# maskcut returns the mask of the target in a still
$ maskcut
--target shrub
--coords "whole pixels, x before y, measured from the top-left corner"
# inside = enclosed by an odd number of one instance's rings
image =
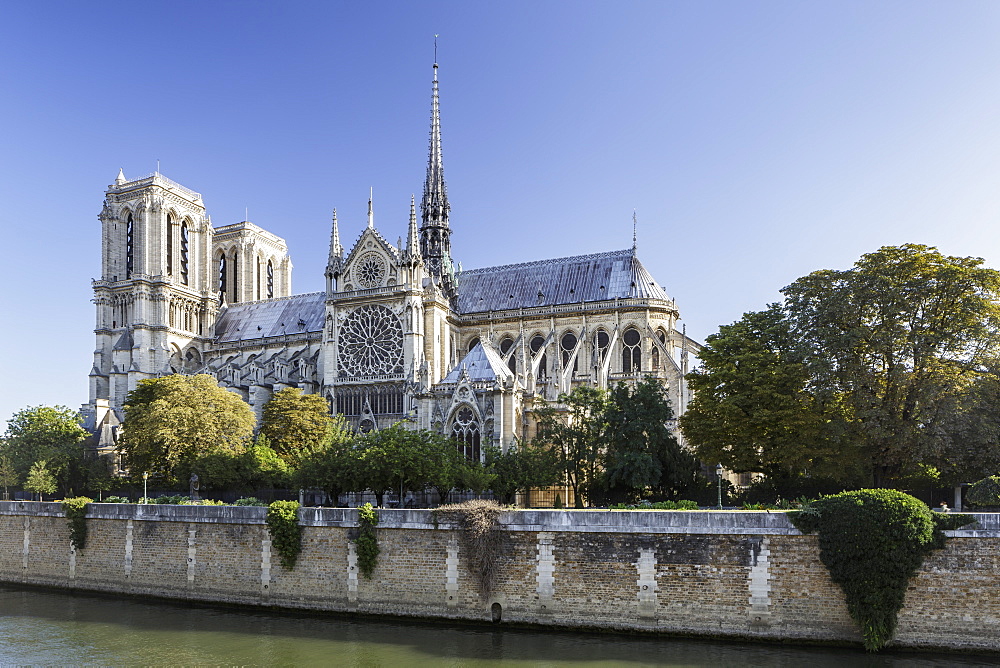
[[[245,497],[236,500],[232,505],[239,506],[267,506],[268,504],[260,500],[255,497]]]
[[[379,522],[379,518],[377,512],[369,502],[358,507],[359,535],[356,541],[356,545],[359,569],[366,579],[370,579],[376,567],[380,550],[378,546],[375,528]]]
[[[698,510],[699,506],[697,502],[689,500],[668,501],[654,502],[642,501],[637,504],[617,504],[610,506],[610,510]]]
[[[943,546],[945,537],[941,529],[952,529],[972,522],[969,516],[932,513],[924,503],[906,493],[885,489],[870,489],[842,493],[819,499],[800,511],[793,511],[788,514],[794,525],[804,533],[819,532],[820,558],[844,593],[849,613],[861,629],[865,648],[876,652],[892,639],[909,580],[916,573],[928,552]]]
[[[990,476],[978,481],[970,486],[965,499],[971,504],[975,506],[1000,506],[1000,476]]]
[[[92,499],[85,497],[75,497],[62,500],[62,508],[66,516],[69,523],[71,544],[79,551],[85,547],[87,536],[87,526],[85,521],[87,504],[92,502]]]
[[[301,527],[298,522],[299,503],[295,501],[274,501],[268,507],[266,521],[274,548],[278,552],[282,566],[289,571],[294,567],[301,549]]]
[[[493,589],[497,578],[499,558],[502,553],[505,535],[499,520],[502,509],[495,501],[481,500],[471,500],[462,503],[442,506],[434,510],[435,522],[438,518],[457,524],[461,531],[460,540],[467,557],[465,561],[471,574],[476,578],[481,595],[485,598],[489,596]]]
[[[110,496],[106,497],[100,503],[130,503],[129,499],[124,497],[116,496]]]
[[[190,497],[186,496],[176,495],[171,496],[163,495],[147,501],[155,504],[164,505],[179,505],[186,501],[190,501]]]

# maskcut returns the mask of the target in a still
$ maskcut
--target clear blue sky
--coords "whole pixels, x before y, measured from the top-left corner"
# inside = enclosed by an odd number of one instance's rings
[[[677,301],[689,333],[698,339],[778,298],[778,289],[816,268],[846,268],[860,255],[887,244],[924,243],[1000,266],[1000,38],[1000,2],[586,2],[7,2],[0,5],[0,210],[3,234],[0,423],[25,405],[85,403],[94,343],[90,280],[99,273],[99,209],[120,166],[131,179],[155,170],[203,194],[215,226],[249,219],[289,241],[295,293],[322,290],[331,208],[337,207],[346,245],[364,228],[369,187],[374,187],[377,228],[390,240],[405,234],[410,193],[420,193],[426,159],[433,35],[438,32],[445,164],[452,206],[453,256],[467,268],[624,248],[631,244],[633,208],[638,212],[640,258]]]

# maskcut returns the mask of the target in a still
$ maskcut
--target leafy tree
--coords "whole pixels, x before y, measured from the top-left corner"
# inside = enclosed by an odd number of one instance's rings
[[[134,476],[147,472],[158,473],[167,481],[175,481],[180,466],[189,470],[192,463],[200,457],[215,454],[239,454],[245,451],[247,443],[252,436],[256,420],[251,408],[235,394],[220,387],[212,376],[202,374],[193,376],[173,375],[140,381],[137,387],[126,399],[122,439],[119,446],[126,464]]]
[[[24,487],[28,491],[33,492],[39,495],[40,502],[43,494],[51,494],[55,493],[57,486],[56,477],[49,471],[46,460],[39,460],[30,467]]]
[[[330,439],[325,445],[303,455],[298,468],[293,475],[294,482],[301,488],[317,488],[323,490],[335,504],[340,494],[353,491],[363,491],[361,452],[355,448],[354,441],[349,439]]]
[[[272,448],[291,466],[296,466],[303,452],[317,449],[325,442],[335,425],[334,419],[329,415],[329,408],[323,397],[317,394],[303,394],[300,388],[286,388],[276,392],[264,406],[262,417],[261,431],[269,440]]]
[[[654,378],[648,376],[633,387],[621,382],[610,391],[604,414],[606,448],[603,485],[613,501],[634,500],[646,490],[656,490],[660,496],[677,498],[693,486],[698,477],[699,467],[696,458],[682,447],[668,426],[674,417],[664,386]]]
[[[756,470],[768,473],[798,471],[831,475],[849,478],[858,470],[875,485],[886,486],[926,464],[957,475],[996,460],[997,452],[995,404],[982,398],[992,396],[1000,332],[1000,272],[983,267],[981,258],[945,256],[932,247],[910,244],[866,254],[848,271],[816,271],[783,289],[785,300],[762,314],[750,314],[710,339],[702,354],[703,370],[691,375],[695,398],[681,421],[685,434],[703,459],[720,461],[736,470]]]
[[[455,468],[457,449],[454,442],[440,434],[424,430],[410,430],[402,423],[397,423],[389,428],[369,433],[358,439],[358,448],[360,452],[359,485],[362,489],[370,489],[378,495],[380,506],[384,504],[384,495],[387,490],[402,492],[409,490],[421,490],[430,485],[454,485],[458,478]]]
[[[85,465],[86,481],[86,488],[93,491],[97,491],[99,495],[99,499],[103,498],[103,493],[111,489],[115,483],[115,479],[112,472],[113,468],[113,464],[109,455],[101,455],[95,457],[89,458]]]
[[[556,405],[549,404],[536,409],[535,413],[538,423],[536,444],[551,447],[556,454],[559,465],[573,491],[579,505],[584,497],[589,497],[599,490],[599,485],[606,448],[604,416],[608,399],[605,391],[592,387],[578,386],[569,394],[560,395]]]
[[[8,456],[5,454],[0,456],[0,484],[4,489],[4,500],[9,500],[9,487],[17,485],[20,481],[20,477],[17,472]]]
[[[699,459],[710,464],[721,463],[732,472],[763,472],[774,479],[807,474],[812,477],[855,478],[859,453],[846,444],[843,435],[846,429],[844,407],[838,395],[817,395],[813,388],[806,352],[797,339],[780,305],[775,304],[765,311],[748,313],[735,323],[721,327],[719,332],[708,337],[699,354],[702,367],[687,376],[693,396],[686,412],[679,420],[684,433]]]
[[[512,505],[515,501],[518,492],[526,492],[532,488],[549,486],[557,483],[560,479],[560,469],[554,450],[530,445],[521,446],[513,444],[504,452],[494,445],[485,449],[485,462],[487,469],[496,476],[492,483],[491,487],[498,500],[503,504]]]
[[[82,428],[79,414],[64,406],[35,406],[20,410],[9,420],[4,438],[3,453],[8,456],[19,478],[24,478],[36,461],[47,461],[47,470],[57,477],[65,490],[69,490],[70,478],[83,455],[83,442],[89,434]]]

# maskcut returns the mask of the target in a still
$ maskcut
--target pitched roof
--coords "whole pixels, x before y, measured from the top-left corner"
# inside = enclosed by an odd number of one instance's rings
[[[485,348],[481,342],[476,345],[448,375],[442,380],[440,384],[452,384],[460,381],[463,371],[467,373],[470,381],[474,382],[481,381],[494,381],[498,379],[510,379],[513,375],[498,353],[492,346]]]
[[[462,271],[458,276],[458,308],[461,313],[468,313],[607,300],[618,298],[645,298],[671,300],[637,258],[634,249],[609,252]]]
[[[237,303],[229,306],[222,311],[216,323],[216,342],[221,343],[301,333],[322,331],[325,313],[325,292],[316,292],[262,301]]]

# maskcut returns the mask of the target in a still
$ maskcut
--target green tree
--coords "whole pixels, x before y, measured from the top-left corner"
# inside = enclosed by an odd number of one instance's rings
[[[603,484],[611,500],[616,501],[634,500],[648,490],[656,492],[661,496],[676,499],[693,486],[698,478],[699,466],[695,457],[681,446],[668,425],[673,421],[673,413],[664,386],[653,377],[646,377],[633,387],[621,382],[610,391],[604,414],[606,448]]]
[[[363,489],[369,489],[378,495],[380,506],[384,504],[384,493],[390,491],[404,493],[408,490],[419,491],[429,486],[452,486],[457,482],[459,472],[455,470],[457,448],[452,440],[434,432],[408,429],[404,423],[398,423],[388,428],[371,432],[357,440],[360,457],[358,486]]]
[[[335,504],[341,493],[364,490],[361,453],[355,446],[354,440],[349,438],[334,438],[328,440],[323,446],[304,454],[293,476],[294,483],[302,489],[322,489]]]
[[[86,480],[85,485],[87,490],[97,491],[99,499],[103,499],[103,493],[111,489],[115,483],[115,479],[113,475],[113,463],[109,455],[102,455],[88,458],[85,466]]]
[[[63,406],[35,406],[20,410],[9,420],[4,438],[3,453],[8,456],[19,478],[26,477],[33,464],[41,459],[47,461],[47,470],[56,476],[58,483],[68,492],[71,477],[82,461],[83,453],[83,443],[89,434],[82,428],[79,414]]]
[[[46,460],[39,460],[30,467],[24,487],[28,491],[38,494],[40,502],[43,494],[53,494],[57,489],[57,484],[55,476],[49,471]]]
[[[996,460],[996,419],[985,414],[991,403],[975,399],[975,392],[990,396],[1000,341],[1000,272],[983,267],[980,258],[945,256],[932,247],[910,244],[866,254],[850,269],[817,271],[783,288],[784,302],[760,314],[750,314],[710,339],[701,354],[704,368],[690,377],[696,396],[681,422],[685,434],[703,459],[720,461],[736,470],[754,470],[770,473],[794,471],[851,477],[860,470],[865,480],[882,487],[916,472],[921,464],[951,471],[970,471],[969,451],[988,452],[988,456],[976,455],[981,463]]]
[[[797,339],[780,305],[775,304],[765,311],[748,313],[735,323],[721,327],[719,333],[708,336],[699,354],[701,367],[687,376],[693,397],[679,421],[686,438],[700,460],[713,465],[719,462],[731,471],[764,473],[773,478],[795,477],[804,473],[814,477],[857,478],[858,454],[843,437],[846,428],[844,407],[838,393],[817,394],[814,390],[805,348]]]
[[[526,493],[533,488],[547,487],[560,481],[560,466],[554,450],[539,446],[511,444],[505,452],[495,446],[487,447],[484,454],[486,468],[496,476],[491,487],[498,500],[505,505],[514,505],[518,491]]]
[[[300,388],[287,388],[277,391],[264,406],[260,431],[267,436],[273,449],[294,469],[303,453],[317,449],[326,441],[335,423],[329,412],[329,408],[323,397],[317,394],[303,394]]]
[[[535,410],[538,426],[536,444],[554,449],[560,468],[573,490],[578,505],[582,505],[582,499],[598,492],[606,450],[604,417],[608,400],[606,391],[591,387],[578,386],[569,394],[560,395],[556,404],[545,405]]]
[[[9,487],[17,485],[20,481],[20,477],[17,472],[8,456],[5,454],[0,456],[0,484],[4,489],[4,500],[9,500]]]
[[[165,482],[174,483],[181,466],[188,471],[196,459],[213,454],[242,454],[252,436],[256,420],[251,408],[237,395],[219,386],[211,375],[171,375],[164,377],[139,381],[138,387],[127,396],[122,438],[119,445],[125,462],[134,477],[146,472],[159,474]]]

